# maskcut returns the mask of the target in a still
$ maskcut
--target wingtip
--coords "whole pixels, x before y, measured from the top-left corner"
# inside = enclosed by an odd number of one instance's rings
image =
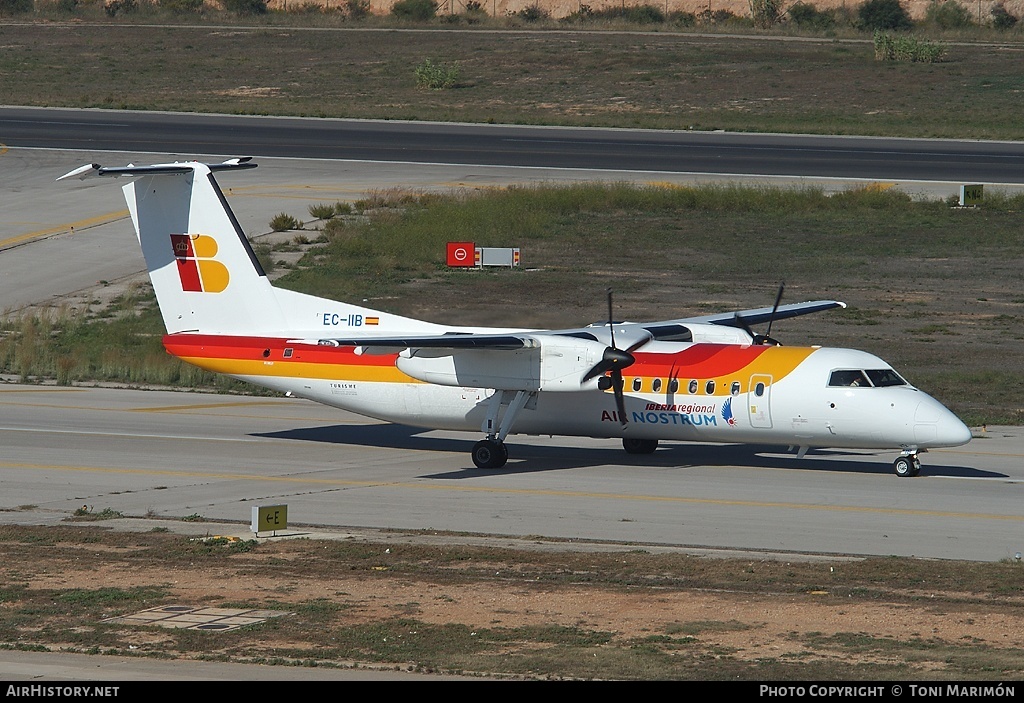
[[[55,179],[57,181],[63,180],[76,177],[81,180],[82,180],[98,172],[101,167],[96,163],[91,163],[79,167]]]

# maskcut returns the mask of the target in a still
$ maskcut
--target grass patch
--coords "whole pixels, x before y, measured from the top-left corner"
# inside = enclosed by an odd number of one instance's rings
[[[162,599],[167,595],[167,590],[153,587],[144,587],[124,589],[120,588],[105,587],[96,589],[72,589],[56,593],[55,598],[58,603],[67,604],[86,609],[110,607],[110,606],[128,604],[133,606],[140,605],[147,607],[149,603]]]

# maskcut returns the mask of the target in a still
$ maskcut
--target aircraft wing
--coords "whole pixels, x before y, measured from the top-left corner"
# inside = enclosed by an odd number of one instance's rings
[[[97,163],[90,163],[75,169],[57,178],[56,181],[74,178],[81,180],[95,176],[111,176],[116,178],[122,176],[141,176],[159,174],[185,174],[194,171],[193,167],[188,164],[165,164],[148,166],[104,167]],[[212,171],[219,171],[231,169],[250,169],[258,167],[256,163],[251,163],[252,157],[240,157],[217,163],[204,164]]]
[[[399,349],[412,348],[457,349],[483,349],[510,350],[540,347],[539,341],[527,334],[501,334],[445,333],[434,335],[387,337],[367,336],[344,338],[333,338],[291,340],[296,342],[332,346],[349,346],[369,348]]]
[[[588,327],[571,329],[492,333],[486,332],[448,332],[431,335],[334,337],[314,339],[297,339],[292,342],[319,345],[360,347],[371,353],[383,354],[399,351],[403,349],[500,350],[534,349],[542,346],[542,336],[572,337],[595,342],[607,343],[607,325],[595,325]],[[687,325],[709,324],[749,330],[750,325],[791,318],[847,306],[841,301],[821,300],[783,305],[777,308],[769,307],[647,323],[627,322],[615,323],[616,337],[624,347],[637,346],[647,341],[693,341],[693,332]]]
[[[845,308],[846,304],[840,301],[828,300],[818,300],[782,305],[776,309],[771,306],[767,307],[695,317],[669,321],[671,323],[686,324],[686,322],[715,324],[724,326],[741,327],[745,325],[759,324],[775,320],[786,319],[824,311],[836,308]]]

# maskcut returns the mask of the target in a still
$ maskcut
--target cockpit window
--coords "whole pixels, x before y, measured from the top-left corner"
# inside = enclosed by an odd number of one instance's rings
[[[837,370],[832,372],[828,385],[831,387],[866,387],[870,385],[867,378],[861,370]]]
[[[867,370],[866,372],[873,385],[877,387],[882,387],[904,385],[908,384],[898,373],[891,369],[879,369],[877,370]]]

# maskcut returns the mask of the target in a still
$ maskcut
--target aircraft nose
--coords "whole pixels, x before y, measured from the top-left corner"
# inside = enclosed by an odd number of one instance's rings
[[[919,404],[915,414],[914,432],[919,446],[923,448],[928,447],[945,447],[960,446],[969,442],[972,438],[971,430],[953,413],[936,400],[929,396]]]

